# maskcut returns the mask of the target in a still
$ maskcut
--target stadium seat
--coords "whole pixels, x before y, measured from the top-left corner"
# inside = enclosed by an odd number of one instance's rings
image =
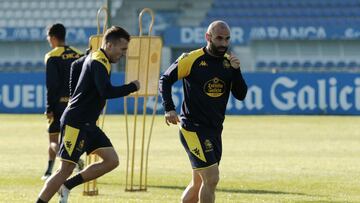
[[[27,61],[24,63],[24,67],[33,68],[35,64],[31,61]]]
[[[323,62],[319,61],[316,61],[313,66],[314,66],[314,68],[319,70],[324,67],[324,66]]]
[[[357,62],[353,61],[352,61],[347,64],[347,68],[351,71],[353,71],[357,69],[358,67],[358,66]]]
[[[6,20],[2,19],[0,19],[0,27],[5,27],[7,24]]]
[[[263,71],[267,69],[267,65],[265,61],[258,61],[257,63],[256,61],[255,67],[256,65],[256,70],[259,71]]]
[[[11,6],[11,8],[12,10],[16,10],[20,8],[20,2],[18,1],[12,1]]]
[[[279,67],[278,63],[275,61],[271,61],[268,65],[269,68],[272,69],[278,69]]]
[[[40,7],[40,10],[46,9],[47,5],[48,4],[44,1],[40,1],[38,7],[39,9]]]
[[[299,61],[295,61],[291,63],[291,68],[294,69],[299,69],[301,66]]]
[[[341,69],[346,67],[346,65],[345,61],[339,61],[336,63],[336,67],[340,69]]]
[[[57,5],[60,10],[61,8],[61,10],[65,8],[66,6],[66,2],[62,1],[58,1],[58,5]],[[80,1],[79,0],[79,2],[80,2]],[[83,2],[82,1],[82,3],[83,3]]]
[[[30,1],[21,1],[20,6],[21,10],[25,10],[28,9],[30,5]]]
[[[334,62],[332,61],[327,61],[324,66],[326,71],[332,71],[336,70],[336,67]]]
[[[309,61],[304,61],[302,67],[304,71],[310,71],[313,66],[313,64]]]
[[[34,67],[38,67],[43,68],[45,67],[45,65],[43,61],[37,61],[36,63],[35,61]]]
[[[8,1],[4,1],[6,2],[2,2],[2,6],[1,7],[5,10],[9,9],[11,5],[12,4]]]
[[[288,62],[286,61],[282,61],[281,63],[280,61],[279,70],[283,71],[287,71],[288,70],[290,66]]]
[[[6,60],[3,64],[3,67],[8,68],[6,67],[11,67],[12,66],[11,62],[7,61]]]
[[[16,68],[23,67],[23,63],[20,61],[17,61],[13,62],[11,66],[14,68]]]

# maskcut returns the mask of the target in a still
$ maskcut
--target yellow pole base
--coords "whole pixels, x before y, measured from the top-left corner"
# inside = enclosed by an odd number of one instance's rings
[[[93,191],[83,191],[83,195],[86,196],[94,196],[98,195],[98,190],[97,189]]]

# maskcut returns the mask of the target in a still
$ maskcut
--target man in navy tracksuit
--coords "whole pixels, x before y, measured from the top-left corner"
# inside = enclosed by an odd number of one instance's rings
[[[119,61],[120,57],[125,55],[127,50],[130,37],[128,33],[123,28],[113,26],[107,30],[103,37],[101,49],[89,54],[86,58],[82,67],[79,79],[68,105],[61,118],[61,144],[59,152],[61,163],[57,173],[50,177],[39,194],[38,203],[49,201],[55,193],[59,190],[61,203],[67,202],[69,191],[76,186],[99,177],[119,166],[119,159],[109,139],[105,134],[96,124],[96,122],[105,104],[106,99],[122,97],[138,90],[140,87],[139,81],[134,81],[128,84],[120,86],[112,86],[110,79],[110,63],[115,63]],[[92,164],[68,180],[79,158],[85,151],[88,155],[92,153],[97,155],[103,160]]]
[[[176,124],[180,122],[180,139],[189,157],[193,170],[193,175],[192,180],[182,195],[182,202],[197,202],[200,198],[200,202],[214,202],[215,198],[215,191],[219,178],[219,171],[218,166],[221,158],[222,150],[222,143],[221,138],[222,128],[226,107],[230,92],[236,99],[241,100],[245,98],[247,91],[247,86],[241,74],[240,67],[240,61],[233,55],[226,54],[227,49],[230,41],[230,28],[224,21],[215,21],[209,25],[206,35],[207,46],[182,55],[176,60],[160,78],[160,93],[163,99],[163,106],[165,110],[165,118],[166,124]],[[171,85],[181,78],[183,82],[184,99],[181,110],[180,120],[176,113],[174,104],[171,95]]]

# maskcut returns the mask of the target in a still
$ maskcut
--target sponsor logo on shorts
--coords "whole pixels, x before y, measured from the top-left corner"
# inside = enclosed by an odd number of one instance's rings
[[[205,152],[208,152],[213,151],[213,146],[210,140],[206,139],[204,143],[205,147]]]
[[[84,147],[84,140],[81,140],[79,143],[77,148],[76,149],[77,151],[82,152]]]

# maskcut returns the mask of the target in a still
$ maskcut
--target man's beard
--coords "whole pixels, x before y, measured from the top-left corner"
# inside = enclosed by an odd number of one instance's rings
[[[210,41],[210,51],[213,55],[218,56],[220,57],[225,55],[225,54],[228,49],[228,47],[222,46],[216,47],[212,41]],[[223,51],[218,50],[220,49],[223,49]]]

